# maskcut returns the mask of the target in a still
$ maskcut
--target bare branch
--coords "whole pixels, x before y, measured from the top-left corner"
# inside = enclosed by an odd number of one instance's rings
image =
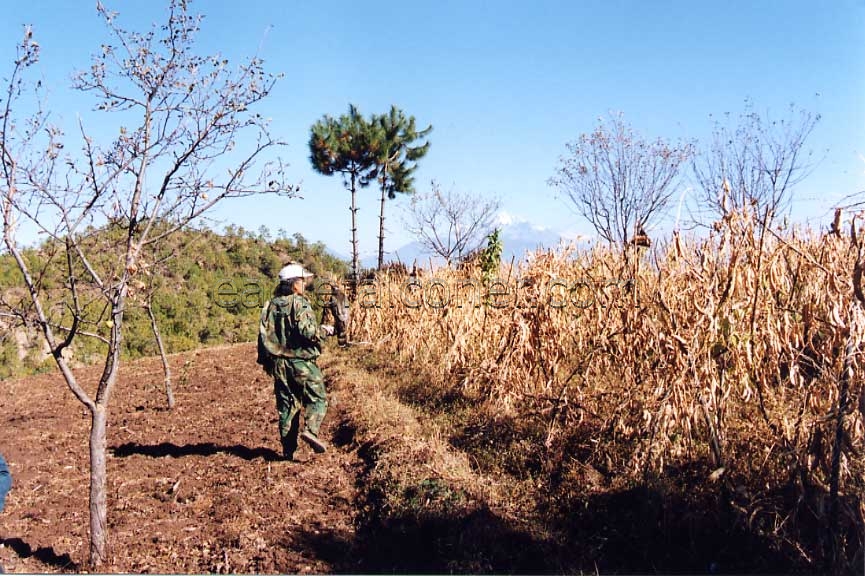
[[[442,192],[439,185],[433,181],[431,188],[431,192],[414,195],[404,217],[406,228],[424,247],[443,258],[450,264],[456,259],[460,259],[478,248],[492,229],[495,216],[501,205],[498,199],[487,199],[468,193],[460,193],[453,190]]]
[[[820,119],[819,115],[791,106],[786,117],[777,121],[756,112],[750,102],[746,102],[746,108],[735,124],[717,122],[708,148],[693,158],[691,167],[693,176],[701,193],[700,204],[715,218],[722,217],[730,212],[748,210],[757,215],[766,214],[769,222],[789,209],[790,198],[796,185],[809,175],[813,166],[806,161],[814,154],[805,148],[806,141]]]
[[[556,175],[548,182],[560,190],[572,204],[578,213],[588,220],[600,235],[611,244],[623,245],[649,227],[665,214],[678,183],[680,167],[692,155],[692,144],[686,143],[670,144],[660,139],[652,142],[644,140],[626,124],[622,115],[612,115],[606,124],[602,119],[593,133],[581,135],[579,139],[567,145],[569,155],[562,157]]]

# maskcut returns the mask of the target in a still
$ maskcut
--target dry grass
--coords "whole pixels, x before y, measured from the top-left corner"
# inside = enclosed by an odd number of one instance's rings
[[[530,508],[512,486],[479,471],[470,461],[470,454],[452,446],[448,430],[427,413],[399,399],[399,394],[411,381],[404,377],[388,378],[363,368],[363,354],[345,353],[326,359],[324,366],[330,377],[338,381],[341,392],[352,398],[352,403],[344,405],[347,419],[343,426],[350,429],[352,444],[367,464],[360,481],[362,503],[359,521],[360,549],[364,550],[367,563],[362,568],[367,571],[494,573],[501,572],[562,570],[557,563],[563,555],[552,558],[548,551],[556,549],[550,533],[524,514]]]
[[[440,428],[429,421],[421,421],[423,415],[397,398],[380,379],[365,371],[354,367],[352,359],[340,356],[335,360],[329,360],[327,364],[335,373],[347,395],[353,399],[351,405],[345,407],[365,454],[374,461],[372,482],[401,488],[387,493],[386,507],[391,510],[399,509],[406,504],[400,495],[406,487],[418,486],[429,480],[444,482],[454,491],[480,501],[495,501],[498,488],[492,480],[475,473],[466,454],[452,449]]]
[[[719,487],[762,532],[789,547],[810,567],[828,554],[825,534],[805,537],[809,524],[825,525],[833,519],[830,486],[835,475],[839,486],[837,520],[847,561],[861,563],[865,466],[863,417],[854,400],[864,397],[861,359],[865,314],[854,293],[853,280],[863,238],[854,230],[849,237],[821,236],[806,230],[762,230],[748,214],[729,215],[706,240],[675,239],[665,246],[625,258],[602,249],[538,253],[501,274],[502,280],[520,284],[519,297],[507,300],[488,296],[464,297],[445,306],[410,308],[399,301],[406,278],[389,274],[378,280],[377,308],[370,297],[358,299],[353,310],[353,337],[374,342],[375,349],[426,375],[442,393],[456,386],[489,412],[530,419],[545,426],[547,457],[600,469],[616,478],[645,483],[698,462],[704,465],[704,488]],[[453,290],[471,280],[481,283],[479,270],[435,272],[435,276]],[[572,288],[572,303],[560,309],[548,304],[566,295],[557,280]],[[840,443],[836,442],[839,396],[847,394]],[[426,277],[429,296],[437,294]]]

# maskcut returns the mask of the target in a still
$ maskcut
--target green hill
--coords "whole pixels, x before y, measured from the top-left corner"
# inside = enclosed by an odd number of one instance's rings
[[[324,243],[310,243],[299,234],[289,236],[281,230],[275,239],[264,226],[256,233],[229,226],[222,234],[206,229],[181,231],[167,238],[155,252],[143,256],[144,265],[136,272],[125,317],[123,357],[129,359],[158,353],[150,321],[144,305],[150,301],[167,353],[173,353],[210,345],[254,340],[260,306],[269,298],[279,269],[290,260],[299,262],[318,275],[326,274],[345,275],[348,264],[328,253]],[[29,307],[22,277],[10,255],[0,254],[0,356],[0,379],[55,369],[54,363],[34,326],[23,327],[19,319],[9,315],[11,309],[27,311]],[[23,254],[34,270],[47,269],[40,281],[52,322],[64,326],[70,326],[68,279],[65,260],[56,243],[46,241]],[[89,230],[85,242],[93,256],[93,265],[103,278],[111,278],[120,266],[108,257],[117,252],[106,248],[122,240],[120,227],[108,226]],[[104,305],[93,287],[79,283],[86,311],[83,330],[97,335],[108,334]],[[79,366],[104,359],[104,344],[97,338],[79,335],[70,349],[72,361]]]

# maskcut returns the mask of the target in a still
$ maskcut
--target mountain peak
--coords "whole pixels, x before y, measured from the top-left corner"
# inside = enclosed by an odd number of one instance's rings
[[[500,238],[503,244],[502,261],[508,261],[512,260],[518,261],[524,257],[527,252],[532,252],[538,249],[552,249],[558,247],[561,242],[586,241],[588,237],[571,233],[563,233],[547,226],[535,224],[526,219],[502,211],[496,216],[495,225],[500,229]],[[399,261],[407,265],[414,263],[425,264],[432,259],[434,263],[441,261],[415,240],[389,252],[385,257],[385,262],[394,262]],[[361,265],[368,268],[375,267],[377,263],[377,255],[362,258]]]

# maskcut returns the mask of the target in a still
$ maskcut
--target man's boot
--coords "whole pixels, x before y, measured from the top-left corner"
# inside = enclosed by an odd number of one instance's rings
[[[282,455],[284,460],[294,460],[294,454],[298,446],[298,434],[300,427],[300,414],[298,411],[291,420],[287,430],[283,429],[280,430],[281,435]]]
[[[287,439],[282,439],[282,459],[288,461],[294,460],[294,454],[297,448],[297,441],[292,442]]]
[[[323,441],[319,439],[317,435],[306,429],[301,435],[300,437],[311,446],[316,453],[323,453],[327,450],[327,446]]]

